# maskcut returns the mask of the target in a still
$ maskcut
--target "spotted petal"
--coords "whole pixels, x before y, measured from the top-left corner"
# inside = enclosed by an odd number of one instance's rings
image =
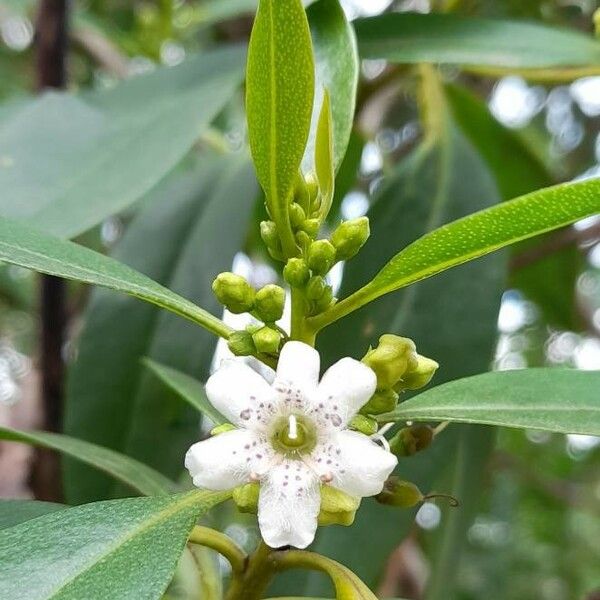
[[[363,434],[354,431],[346,430],[337,433],[331,437],[328,443],[323,445],[315,451],[314,458],[317,462],[319,473],[327,478],[332,477],[330,484],[352,496],[365,497],[376,495],[382,491],[384,483],[397,464],[397,458],[392,454]]]
[[[320,485],[317,475],[302,462],[289,460],[273,468],[261,483],[259,500],[258,517],[261,534],[266,543],[273,548],[292,546],[299,548],[305,548],[313,541],[317,527],[317,520],[320,508]]]
[[[343,358],[328,369],[323,376],[317,390],[315,397],[317,407],[325,407],[319,412],[324,412],[329,423],[338,429],[344,428],[350,420],[375,392],[377,382],[375,373],[363,363],[351,358]]]
[[[246,428],[260,428],[265,425],[269,411],[268,407],[274,403],[275,393],[265,379],[254,370],[241,359],[230,359],[222,362],[221,366],[208,380],[206,384],[207,397],[216,409],[234,424]]]
[[[233,488],[248,482],[252,474],[261,474],[268,471],[269,460],[272,456],[272,449],[258,435],[251,431],[240,429],[226,432],[195,444],[188,450],[185,459],[185,466],[188,470],[193,480],[193,484],[198,487],[213,490],[225,490]]]

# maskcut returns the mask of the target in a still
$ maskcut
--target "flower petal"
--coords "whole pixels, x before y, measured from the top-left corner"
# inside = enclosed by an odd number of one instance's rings
[[[273,549],[289,545],[299,548],[305,548],[313,541],[317,527],[317,520],[320,508],[320,485],[317,475],[302,462],[295,460],[289,460],[272,469],[261,484],[258,509],[258,518],[261,534],[265,542]]]
[[[364,497],[376,495],[382,491],[384,483],[397,464],[397,457],[377,444],[365,435],[354,431],[345,430],[337,433],[330,438],[329,442],[320,445],[313,453],[312,458],[320,475],[333,486],[353,496]]]
[[[269,405],[273,405],[276,395],[267,382],[254,370],[241,359],[229,359],[223,361],[218,369],[208,380],[206,384],[207,397],[216,409],[234,424],[248,429],[261,428],[267,423],[270,412]]]
[[[260,436],[249,430],[238,429],[222,433],[206,440],[194,444],[188,451],[185,458],[185,466],[188,470],[195,486],[212,490],[227,490],[248,482],[252,473],[260,474],[267,472],[273,453],[271,448]]]
[[[318,385],[320,366],[320,357],[318,352],[310,346],[304,343],[296,341],[290,341],[285,344],[282,349],[280,355],[277,370],[277,379],[287,383],[291,383],[300,387],[304,390],[311,390]]]
[[[334,427],[342,430],[350,420],[375,392],[377,382],[375,373],[363,363],[351,358],[343,358],[328,369],[323,376],[317,390],[315,408]]]

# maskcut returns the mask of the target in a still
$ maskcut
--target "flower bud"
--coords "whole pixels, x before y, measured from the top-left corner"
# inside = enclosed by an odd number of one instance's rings
[[[241,513],[245,513],[256,514],[258,511],[258,503],[260,487],[258,483],[249,483],[233,489],[232,498]]]
[[[375,349],[371,349],[365,356],[362,361],[374,371],[377,377],[378,389],[384,390],[393,388],[402,378],[405,373],[417,368],[417,356],[414,341],[391,334],[387,334],[380,337],[379,344]]]
[[[321,487],[321,504],[318,522],[320,526],[333,524],[350,525],[353,523],[355,516],[360,504],[360,499],[349,495],[336,488],[325,485]]]
[[[330,307],[330,305],[334,302],[333,291],[332,287],[327,285],[321,297],[316,300],[315,306],[317,313],[323,312]]]
[[[427,425],[414,425],[402,429],[390,439],[390,450],[398,456],[412,456],[430,446],[434,437],[434,429]]]
[[[302,225],[301,228],[310,238],[314,239],[318,232],[320,227],[320,223],[318,219],[311,218],[313,219],[306,219]]]
[[[290,222],[293,228],[296,229],[300,228],[306,219],[306,214],[302,207],[297,203],[294,202],[290,204],[289,211]]]
[[[225,272],[218,275],[212,285],[213,292],[221,304],[223,304],[227,309],[236,314],[239,314],[251,311],[254,305],[255,291],[243,277],[227,272]]]
[[[319,193],[319,186],[315,176],[313,173],[309,173],[306,178],[305,183],[310,203],[310,209],[309,213],[314,213],[315,209],[317,208],[316,203],[318,199]]]
[[[356,414],[352,419],[349,424],[350,428],[360,432],[368,436],[376,434],[378,430],[378,424],[374,419],[369,417],[362,414]]]
[[[416,390],[425,386],[430,382],[439,366],[437,362],[428,358],[417,354],[417,364],[415,368],[410,369],[403,375],[402,379],[395,387],[396,391],[412,390]]]
[[[327,287],[325,281],[321,276],[316,275],[311,277],[306,285],[305,293],[308,300],[315,301],[319,300],[324,294]]]
[[[225,423],[214,427],[210,432],[210,436],[214,436],[230,431],[237,429],[235,426],[230,423]]]
[[[399,396],[392,390],[389,389],[385,390],[377,390],[371,398],[360,410],[360,414],[371,415],[376,415],[389,412],[395,409],[397,405]]]
[[[271,323],[281,319],[284,310],[285,298],[285,293],[284,289],[276,285],[270,284],[257,291],[255,298],[255,310],[260,319],[267,323]]]
[[[287,261],[285,268],[284,266],[283,275],[284,279],[291,287],[298,288],[303,287],[308,281],[310,277],[310,271],[305,261],[300,258],[292,258]]]
[[[228,343],[228,347],[233,354],[237,356],[251,356],[257,351],[251,334],[247,331],[235,331],[229,336]]]
[[[311,237],[304,231],[300,230],[295,235],[295,239],[298,245],[303,251],[307,251],[312,241]]]
[[[305,213],[310,210],[310,205],[311,201],[309,191],[309,189],[302,173],[298,173],[295,183],[294,194],[294,202],[298,204],[303,209]]]
[[[369,220],[367,216],[341,223],[332,234],[331,241],[336,250],[336,257],[338,261],[351,259],[356,255],[369,238],[370,232]]]
[[[410,482],[400,480],[397,476],[392,476],[387,480],[381,493],[375,497],[378,502],[382,504],[403,508],[408,508],[413,507],[422,502],[425,498],[416,485]]]
[[[272,221],[262,221],[260,224],[260,234],[263,241],[267,247],[277,247],[280,243],[280,242],[275,223]]]
[[[307,261],[309,266],[315,273],[323,275],[329,271],[335,262],[336,254],[335,247],[327,240],[323,239],[312,242],[309,247]]]
[[[259,329],[259,330],[252,334],[252,338],[256,347],[257,351],[261,353],[274,355],[278,353],[281,342],[281,336],[279,332],[269,327],[266,326]]]

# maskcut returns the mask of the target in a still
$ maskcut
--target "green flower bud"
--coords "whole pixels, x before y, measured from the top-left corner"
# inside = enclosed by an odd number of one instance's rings
[[[329,271],[335,262],[336,254],[335,247],[327,240],[322,239],[313,242],[309,245],[307,260],[309,266],[315,273],[323,275]]]
[[[319,300],[325,292],[327,286],[323,277],[316,275],[311,277],[306,285],[305,293],[308,300],[315,301]]]
[[[285,268],[284,266],[283,275],[284,279],[291,287],[298,288],[303,287],[308,281],[310,277],[310,271],[305,261],[300,258],[292,258],[287,261]]]
[[[332,286],[326,286],[324,291],[321,297],[316,300],[315,307],[318,313],[325,311],[331,305],[334,300]]]
[[[303,209],[305,213],[310,210],[310,205],[311,201],[308,187],[306,182],[302,173],[298,173],[295,184],[294,193],[294,201]]]
[[[260,487],[258,483],[250,483],[238,487],[233,490],[232,497],[240,512],[244,513],[257,514],[258,510],[258,503]]]
[[[347,526],[352,524],[354,520],[356,512],[360,505],[360,499],[349,495],[338,489],[328,486],[321,486],[321,504],[318,522],[320,526],[335,524],[345,525]]]
[[[371,415],[376,415],[389,412],[395,409],[398,403],[398,394],[392,390],[388,389],[389,390],[377,390],[371,398],[360,410],[360,414]]]
[[[395,387],[396,391],[413,390],[417,390],[427,385],[431,380],[439,367],[439,364],[435,361],[426,357],[417,354],[417,363],[416,367],[409,370],[403,375],[402,379]]]
[[[336,250],[336,257],[338,261],[343,260],[348,260],[354,257],[366,242],[370,235],[369,219],[366,217],[359,218],[341,223],[332,234],[331,241]]]
[[[306,178],[305,183],[309,197],[310,203],[310,209],[307,213],[313,213],[317,207],[315,205],[317,201],[319,194],[319,186],[316,177],[313,173],[309,173]]]
[[[227,272],[218,275],[212,285],[213,291],[219,302],[232,312],[238,314],[251,311],[254,305],[255,295],[255,291],[243,277]]]
[[[318,219],[313,218],[305,220],[301,227],[302,230],[312,239],[314,239],[318,233],[320,227],[320,223]]]
[[[266,326],[259,329],[259,330],[252,334],[252,338],[256,347],[257,351],[261,353],[274,355],[278,353],[281,342],[281,336],[279,332]]]
[[[303,224],[306,219],[306,214],[302,207],[298,203],[292,202],[289,208],[290,222],[294,229],[300,228]]]
[[[235,426],[229,423],[224,423],[214,428],[210,431],[210,435],[213,436],[237,429]]]
[[[277,247],[280,243],[280,242],[275,223],[272,221],[262,221],[260,224],[260,234],[263,241],[267,247]]]
[[[312,241],[311,237],[304,231],[299,231],[295,234],[295,238],[298,246],[305,252],[307,251]]]
[[[412,456],[430,446],[434,437],[434,430],[430,426],[424,425],[412,425],[414,426],[404,428],[390,439],[390,450],[398,456]]]
[[[281,318],[283,314],[285,301],[285,293],[284,289],[276,285],[271,284],[264,287],[257,292],[255,298],[255,310],[260,319],[267,323],[275,322]]]
[[[250,356],[254,354],[256,350],[252,336],[248,331],[236,331],[231,334],[228,340],[228,347],[233,354],[237,356]]]
[[[382,504],[403,508],[411,508],[422,502],[425,498],[416,485],[410,482],[401,480],[397,477],[393,476],[387,480],[381,493],[375,497],[378,502]]]
[[[405,373],[417,368],[417,356],[414,341],[391,334],[387,334],[380,337],[379,344],[376,348],[369,351],[362,360],[366,364],[377,374],[378,389],[384,390],[393,388],[402,378]]]
[[[353,417],[349,424],[349,427],[366,435],[374,435],[378,430],[378,425],[375,419],[369,417],[361,414],[358,414]]]

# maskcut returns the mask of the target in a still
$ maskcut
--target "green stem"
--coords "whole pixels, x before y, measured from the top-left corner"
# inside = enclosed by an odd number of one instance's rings
[[[243,550],[227,536],[219,532],[209,528],[201,526],[195,526],[188,539],[188,542],[210,548],[222,555],[230,562],[233,573],[243,573],[246,563],[247,557]]]
[[[305,322],[305,299],[302,290],[296,288],[292,288],[291,293],[291,325],[290,338],[293,340],[303,341],[303,333]]]
[[[243,574],[235,574],[225,596],[225,600],[259,600],[267,588],[276,570],[275,564],[273,560],[274,551],[261,540],[255,552],[250,556]]]

